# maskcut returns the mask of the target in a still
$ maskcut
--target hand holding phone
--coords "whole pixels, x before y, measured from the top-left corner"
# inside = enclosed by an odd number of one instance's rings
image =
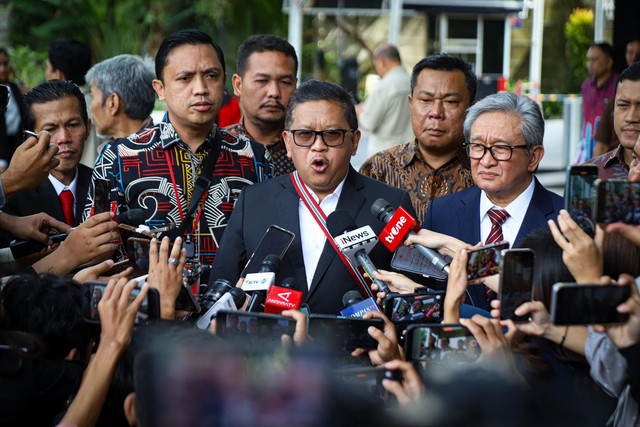
[[[528,321],[528,316],[519,316],[515,314],[515,309],[524,303],[530,301],[532,292],[535,253],[529,249],[511,249],[503,252],[503,257],[500,272],[499,298],[500,300],[500,318],[503,320],[511,319],[515,322],[523,322]]]
[[[502,257],[501,252],[509,248],[509,242],[505,241],[490,244],[467,250],[468,255],[467,268],[467,278],[469,281],[488,276],[498,274],[500,271],[500,266]]]
[[[88,281],[81,285],[82,293],[82,311],[85,321],[92,323],[100,323],[100,316],[98,306],[103,297],[113,296],[113,289],[107,290],[108,282]],[[159,295],[156,289],[149,288],[140,304],[135,317],[135,324],[143,324],[151,320],[160,318],[160,312]],[[136,282],[132,281],[125,286],[131,288],[129,300],[130,304],[141,292],[141,287],[134,287]],[[126,278],[121,278],[117,283],[122,281],[126,282]],[[116,283],[115,279],[108,284]],[[118,289],[122,289],[121,285]],[[112,288],[116,287],[115,284]]]
[[[631,293],[629,286],[605,286],[598,284],[557,283],[552,287],[551,314],[552,322],[557,325],[585,325],[615,323],[622,323],[628,321],[628,314],[617,312],[617,306],[626,301]]]

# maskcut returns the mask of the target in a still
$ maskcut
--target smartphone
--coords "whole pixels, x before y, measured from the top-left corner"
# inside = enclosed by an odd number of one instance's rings
[[[420,275],[424,277],[442,280],[447,280],[447,275],[443,271],[436,267],[427,259],[414,248],[407,246],[400,246],[394,253],[391,261],[391,265],[394,269]],[[451,260],[451,258],[447,256],[441,256],[448,264]]]
[[[444,291],[433,291],[425,294],[404,294],[392,293],[386,296],[383,302],[384,313],[393,323],[426,322],[440,322],[442,317],[442,310],[445,293]]]
[[[595,207],[595,202],[594,183],[598,178],[598,166],[591,164],[581,164],[567,166],[567,175],[564,196],[565,204],[565,208],[580,227],[589,235],[593,236],[595,232],[595,225],[592,219],[592,213]]]
[[[191,287],[184,283],[181,286],[180,290],[175,302],[175,309],[179,311],[186,311],[192,313],[198,313],[201,311],[201,307]]]
[[[109,180],[99,179],[99,178],[94,180],[93,214],[91,215],[96,215],[110,210],[110,194],[111,188]]]
[[[512,249],[503,251],[500,272],[499,290],[498,297],[500,301],[500,318],[503,320],[511,319],[515,322],[523,322],[528,321],[529,316],[518,316],[514,314],[515,309],[525,302],[531,301],[535,255],[534,251],[527,249]]]
[[[296,323],[294,319],[278,315],[241,311],[221,310],[216,313],[216,334],[220,336],[249,339],[255,341],[280,341],[282,335],[288,335],[292,337],[295,331]]]
[[[334,345],[344,351],[350,352],[356,348],[371,349],[376,349],[379,343],[367,333],[367,329],[371,326],[384,330],[384,321],[378,318],[370,319],[355,318],[316,314],[309,315],[309,333],[314,339]]]
[[[81,285],[82,293],[82,311],[85,321],[93,323],[100,323],[99,319],[98,304],[104,294],[107,282],[91,281],[87,281]],[[149,288],[146,296],[136,315],[135,324],[146,324],[149,320],[160,319],[160,313],[159,294],[157,290],[153,288]],[[140,292],[140,288],[136,287],[132,291],[129,298],[131,302]]]
[[[402,383],[403,379],[401,370],[389,370],[382,366],[378,367],[370,367],[340,368],[333,371],[333,372],[337,378],[345,380],[352,380],[362,381],[375,380],[376,383],[380,383],[384,378]]]
[[[598,223],[602,223],[607,224],[617,222],[638,225],[640,224],[640,183],[632,182],[625,180],[595,180],[596,194],[596,208],[593,215],[593,220]]]
[[[149,260],[149,253],[151,240],[146,238],[130,237],[126,242],[125,249],[132,266],[135,270],[140,271],[148,272],[150,263]]]
[[[468,257],[467,270],[468,280],[472,280],[500,273],[499,272],[502,257],[501,252],[509,248],[509,242],[505,241],[502,241],[472,249],[467,251]]]
[[[466,363],[475,361],[480,355],[480,348],[475,338],[467,328],[458,324],[440,325],[418,324],[412,324],[407,329],[405,341],[405,354],[408,361],[427,361],[427,363]]]
[[[282,259],[295,237],[294,233],[276,225],[271,225],[265,233],[241,273],[240,277],[246,277],[247,274],[259,272],[262,262],[267,255],[274,254],[278,255]]]
[[[616,323],[622,323],[627,321],[629,315],[618,313],[616,307],[630,297],[630,288],[626,286],[619,286],[613,285],[605,286],[598,284],[557,283],[552,287],[551,310],[552,322],[557,325],[582,325]]]

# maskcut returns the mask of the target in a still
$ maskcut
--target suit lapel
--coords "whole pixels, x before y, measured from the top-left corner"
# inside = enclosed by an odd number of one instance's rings
[[[336,209],[341,209],[346,211],[354,220],[362,207],[365,200],[360,191],[364,186],[359,176],[356,171],[350,168],[341,193]],[[328,241],[326,241],[315,272],[309,292],[309,297],[314,292],[318,284],[322,278],[327,272],[334,259],[342,265],[342,261],[340,261],[335,250]]]
[[[481,192],[478,187],[472,187],[474,190],[469,191],[462,200],[462,212],[457,213],[452,220],[458,221],[458,223],[461,239],[471,244],[476,244],[480,239],[480,221],[479,216],[480,196]]]
[[[515,240],[513,246],[517,247],[520,240],[527,236],[530,232],[537,228],[544,226],[547,220],[555,211],[552,201],[545,189],[534,176],[535,182],[534,192],[533,194],[526,213]]]
[[[62,222],[66,222],[62,206],[54,188],[49,179],[45,179],[36,189],[37,197],[36,203],[40,212],[46,212],[56,219]]]
[[[278,223],[283,224],[287,224],[288,229],[296,235],[285,255],[286,262],[293,267],[296,282],[299,290],[306,294],[308,290],[301,243],[298,208],[299,202],[299,196],[294,188],[290,178],[281,181],[282,189],[276,197],[276,203],[278,215]]]
[[[80,224],[83,212],[85,205],[86,197],[91,178],[92,169],[84,167],[83,165],[79,164],[77,168],[78,172],[78,177],[76,186],[75,207],[75,224],[76,226]]]

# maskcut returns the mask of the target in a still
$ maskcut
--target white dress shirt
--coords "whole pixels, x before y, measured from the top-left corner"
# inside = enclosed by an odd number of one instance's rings
[[[494,205],[489,199],[484,191],[481,192],[480,201],[480,226],[481,240],[484,244],[489,236],[492,225],[488,212],[491,208],[506,210],[509,216],[502,226],[502,231],[504,240],[508,241],[512,248],[522,224],[532,198],[535,186],[535,179],[532,177],[531,183],[523,192],[506,207],[499,207]],[[470,242],[474,244],[478,242]]]
[[[74,216],[75,216],[77,199],[76,196],[76,192],[78,173],[76,167],[76,172],[73,180],[68,186],[62,183],[56,178],[49,173],[48,178],[55,190],[58,197],[59,197],[61,193],[65,190],[70,190],[74,196],[73,207]]]
[[[326,241],[326,236],[302,200],[300,198],[298,207],[300,234],[303,258],[308,289],[310,289],[314,274]],[[346,175],[333,192],[325,197],[319,205],[326,217],[335,211],[346,177]],[[319,198],[314,192],[303,184],[317,203]]]

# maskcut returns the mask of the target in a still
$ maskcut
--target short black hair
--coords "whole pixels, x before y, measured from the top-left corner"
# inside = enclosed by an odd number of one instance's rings
[[[9,328],[33,334],[43,341],[47,348],[46,357],[60,359],[65,358],[74,347],[83,358],[88,356],[89,345],[98,335],[98,328],[84,321],[81,308],[81,289],[78,283],[71,279],[61,278],[48,274],[44,274],[36,277],[23,275],[12,278],[2,290],[2,299],[8,318]]]
[[[212,40],[210,36],[202,31],[195,29],[185,29],[170,34],[162,41],[155,58],[155,66],[156,78],[163,81],[163,71],[166,65],[168,55],[174,49],[183,45],[190,45],[207,44],[212,46],[215,50],[222,67],[222,71],[226,74],[224,55],[221,48]]]
[[[240,76],[244,77],[247,67],[248,60],[251,55],[256,52],[275,51],[283,53],[293,59],[294,65],[294,76],[297,72],[298,68],[298,60],[296,52],[292,45],[282,38],[269,34],[262,34],[249,37],[246,41],[242,43],[238,49],[237,60],[237,71]]]
[[[83,122],[83,126],[87,122],[88,118],[86,103],[84,96],[78,86],[74,82],[55,79],[43,83],[35,87],[24,95],[23,100],[25,112],[24,117],[24,129],[34,131],[36,119],[32,109],[32,104],[40,104],[57,100],[69,97],[74,97],[78,100],[78,105]]]
[[[624,80],[636,81],[640,81],[640,62],[633,62],[630,66],[623,70],[618,79],[617,86]]]
[[[70,80],[80,86],[85,84],[85,75],[91,66],[92,56],[90,48],[85,44],[79,41],[72,39],[60,39],[51,43],[48,48],[48,58],[54,70],[60,70],[64,75],[66,80]]]
[[[615,56],[615,51],[612,45],[608,43],[604,42],[599,42],[597,43],[593,43],[589,46],[591,47],[596,47],[600,49],[603,53],[613,60]]]
[[[438,53],[426,57],[421,60],[414,66],[411,77],[411,93],[412,95],[419,75],[424,68],[439,71],[461,71],[465,77],[465,85],[470,95],[470,102],[474,101],[478,85],[478,80],[469,63],[458,57],[444,53]]]
[[[358,122],[354,102],[352,97],[347,91],[337,84],[318,80],[309,80],[298,87],[293,93],[289,101],[285,118],[285,129],[289,129],[294,119],[295,110],[298,105],[306,102],[317,101],[326,101],[335,102],[342,105],[345,118],[351,129],[358,129]]]

